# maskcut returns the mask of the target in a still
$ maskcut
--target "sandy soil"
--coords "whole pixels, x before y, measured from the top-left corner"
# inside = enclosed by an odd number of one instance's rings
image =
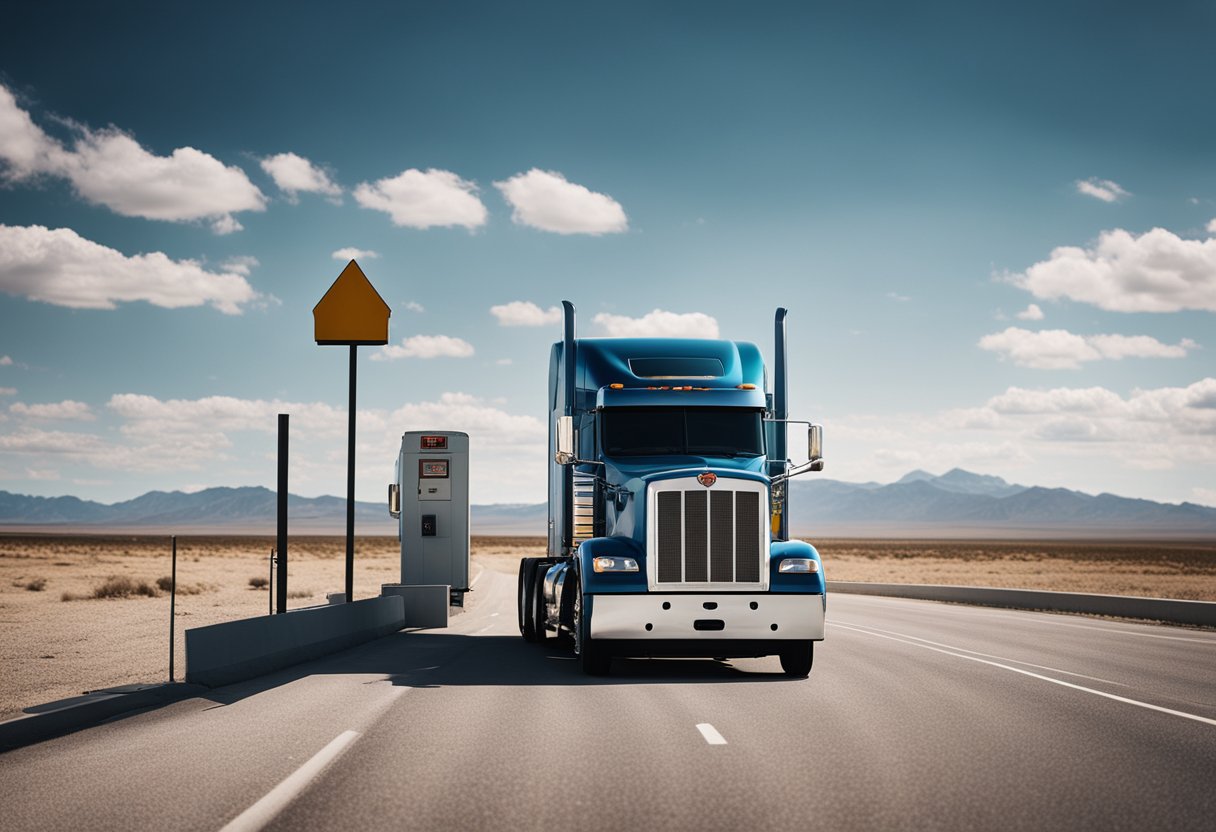
[[[156,585],[171,574],[169,538],[120,536],[0,535],[0,720],[19,715],[22,709],[114,686],[168,680],[169,596]],[[1216,601],[1216,543],[959,542],[826,540],[818,543],[828,579],[999,586],[1196,599]],[[176,676],[184,677],[184,629],[264,614],[268,611],[268,590],[250,584],[268,577],[268,554],[275,544],[271,537],[179,537],[175,628]],[[344,540],[340,537],[292,537],[289,550],[289,609],[324,604],[326,592],[341,592],[344,582]],[[356,547],[355,598],[377,596],[380,584],[399,580],[398,543],[393,537],[360,537]],[[514,574],[520,557],[545,554],[544,538],[473,538],[473,575],[482,567]],[[116,576],[156,594],[94,599],[94,592]]]

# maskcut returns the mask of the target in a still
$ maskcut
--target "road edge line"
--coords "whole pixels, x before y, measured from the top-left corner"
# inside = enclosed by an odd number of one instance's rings
[[[956,652],[952,649],[942,649],[895,636],[885,635],[858,627],[834,622],[836,626],[875,637],[892,640],[908,645],[1007,670],[1062,686],[1116,701],[1214,726],[1216,726],[1216,719],[1201,716],[1097,690],[996,662]]]
[[[223,827],[220,832],[257,832],[268,824],[318,776],[331,763],[347,749],[351,743],[360,736],[359,732],[348,730],[338,736],[264,796]]]

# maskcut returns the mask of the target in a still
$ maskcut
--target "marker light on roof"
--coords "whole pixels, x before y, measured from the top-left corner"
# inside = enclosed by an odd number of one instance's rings
[[[737,389],[746,390],[752,390],[756,389],[756,385],[748,383],[738,385]]]
[[[613,383],[609,385],[610,389],[614,390],[618,390],[623,389],[624,385],[621,383]]]

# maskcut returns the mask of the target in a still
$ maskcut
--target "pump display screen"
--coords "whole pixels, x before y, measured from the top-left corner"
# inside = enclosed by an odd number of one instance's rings
[[[449,461],[445,459],[442,460],[420,460],[419,465],[419,474],[420,478],[449,478]]]
[[[759,411],[732,408],[670,407],[649,408],[608,408],[601,411],[603,446],[604,453],[610,456],[689,455],[737,457],[762,455],[764,450],[762,417]]]

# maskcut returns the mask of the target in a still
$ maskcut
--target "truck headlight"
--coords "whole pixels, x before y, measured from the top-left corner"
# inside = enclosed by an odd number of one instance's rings
[[[819,573],[819,563],[815,559],[809,558],[785,558],[780,561],[778,569],[779,573]]]
[[[600,556],[593,559],[592,566],[595,573],[614,572],[638,572],[639,568],[636,560],[628,557],[606,556]]]

